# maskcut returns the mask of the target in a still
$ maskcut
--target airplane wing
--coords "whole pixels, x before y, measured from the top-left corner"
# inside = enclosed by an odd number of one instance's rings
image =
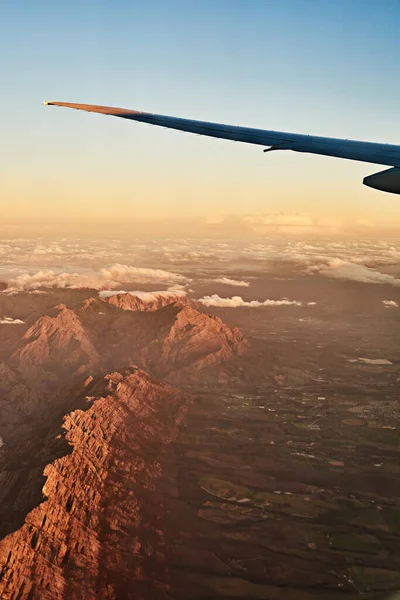
[[[364,178],[364,184],[381,190],[400,194],[400,146],[396,145],[331,138],[229,125],[162,115],[126,109],[93,105],[59,102],[45,102],[46,105],[54,105],[119,117],[145,123],[206,136],[259,145],[269,147],[263,151],[285,150],[322,155],[390,166],[394,168]]]

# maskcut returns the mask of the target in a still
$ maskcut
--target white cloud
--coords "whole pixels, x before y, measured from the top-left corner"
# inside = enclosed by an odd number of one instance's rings
[[[231,279],[226,277],[222,277],[214,280],[215,282],[227,285],[239,287],[249,287],[250,283],[246,281],[240,280]]]
[[[10,317],[2,317],[4,318],[0,318],[0,324],[6,324],[13,325],[20,324],[24,324],[24,321],[23,321],[19,319],[14,319]]]
[[[77,289],[86,287],[100,290],[117,288],[123,283],[165,283],[171,285],[186,283],[190,281],[182,275],[159,269],[143,268],[130,266],[117,263],[108,267],[102,268],[97,271],[88,271],[80,273],[72,272],[59,272],[52,270],[42,270],[32,274],[23,274],[9,281],[9,291],[29,291],[36,290],[40,288],[52,288],[52,287]]]
[[[170,285],[167,289],[168,292],[172,291],[173,292],[181,291],[185,291],[185,294],[189,284],[187,283],[185,284],[175,284],[171,286]],[[194,290],[190,290],[188,291],[192,291]]]
[[[396,301],[392,300],[382,300],[383,305],[388,308],[392,307],[397,308],[399,307],[399,305]]]
[[[197,301],[206,306],[225,307],[258,307],[287,306],[289,305],[302,306],[302,303],[298,301],[292,301],[287,299],[258,301],[259,300],[245,301],[239,296],[234,296],[230,298],[221,298],[216,294],[203,297]]]
[[[387,359],[377,359],[361,358],[361,357],[357,359],[361,362],[364,362],[365,364],[378,365],[392,365],[393,363]]]

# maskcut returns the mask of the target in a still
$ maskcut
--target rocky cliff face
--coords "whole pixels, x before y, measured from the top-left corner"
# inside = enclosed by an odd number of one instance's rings
[[[88,381],[84,392],[87,408],[72,411],[64,420],[65,438],[71,446],[71,453],[55,460],[45,468],[44,501],[26,515],[24,526],[0,541],[0,597],[4,600],[67,600],[163,598],[168,598],[168,580],[163,561],[163,532],[162,527],[163,505],[160,480],[165,470],[165,454],[167,446],[176,437],[177,427],[185,413],[187,401],[181,393],[165,384],[155,382],[141,370],[132,368],[120,373],[112,373],[96,382]]]

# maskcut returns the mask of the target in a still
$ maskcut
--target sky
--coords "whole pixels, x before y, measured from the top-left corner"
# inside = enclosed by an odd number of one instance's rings
[[[1,235],[24,233],[128,233],[132,231],[205,231],[221,221],[240,229],[240,223],[258,220],[264,227],[281,219],[288,228],[304,223],[321,230],[400,231],[400,203],[398,197],[363,187],[362,177],[385,168],[375,165],[287,152],[264,154],[261,147],[199,137],[114,118],[43,106],[43,100],[101,104],[198,119],[262,128],[381,142],[400,143],[400,80],[397,75],[400,56],[400,0],[128,0],[71,0],[67,2],[16,0],[3,0],[0,5],[0,37],[2,96],[0,158]]]

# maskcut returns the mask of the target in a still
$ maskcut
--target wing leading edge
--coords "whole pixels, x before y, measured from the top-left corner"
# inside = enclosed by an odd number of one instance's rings
[[[126,109],[93,105],[58,102],[44,102],[48,105],[53,105],[114,116],[186,132],[218,138],[270,147],[264,151],[281,150],[289,150],[347,159],[390,166],[400,168],[400,146],[396,145],[331,138],[291,133],[228,125],[168,116]],[[400,177],[400,173],[396,170],[395,175]]]

